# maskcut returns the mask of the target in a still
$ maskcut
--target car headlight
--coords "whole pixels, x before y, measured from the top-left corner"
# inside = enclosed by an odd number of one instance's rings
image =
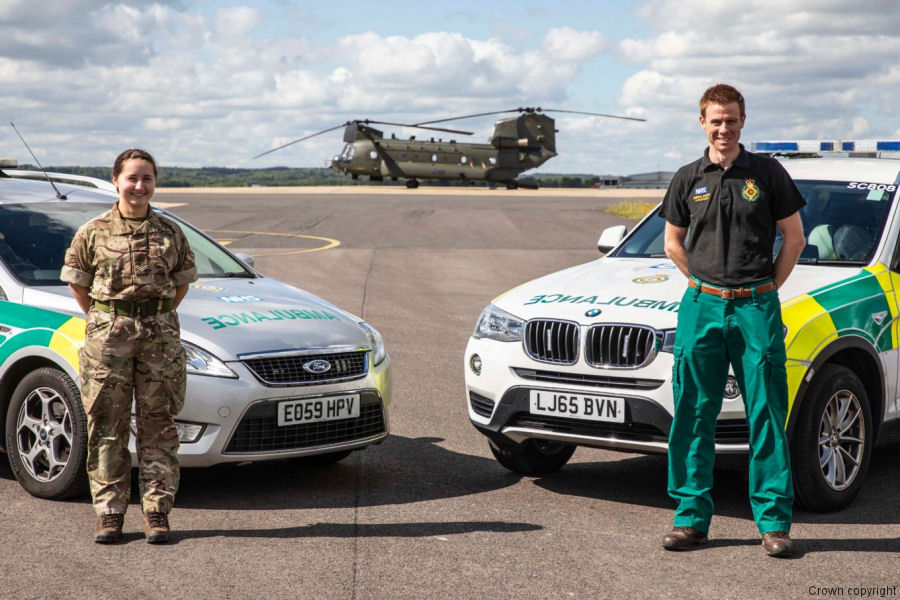
[[[218,377],[235,378],[239,377],[225,363],[213,355],[197,346],[184,341],[181,342],[186,355],[186,366],[187,372],[198,375]]]
[[[507,342],[518,342],[522,340],[525,321],[500,309],[493,304],[489,304],[482,312],[476,324],[475,329],[472,335],[477,339],[484,338]]]
[[[675,335],[676,329],[668,329],[659,332],[661,345],[660,346],[660,351],[665,352],[672,353],[674,349]]]
[[[377,330],[365,322],[360,322],[359,324],[367,333],[371,342],[373,350],[373,365],[378,366],[386,357],[386,352],[382,336]]]

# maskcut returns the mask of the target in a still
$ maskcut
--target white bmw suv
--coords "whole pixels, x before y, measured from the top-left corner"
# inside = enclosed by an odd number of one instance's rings
[[[606,257],[541,277],[499,296],[482,311],[465,353],[465,382],[470,421],[485,436],[496,459],[507,468],[526,475],[547,474],[564,466],[578,445],[644,453],[666,452],[673,407],[671,385],[674,333],[685,279],[663,252],[664,221],[655,209],[626,236],[623,225],[603,231],[599,244]],[[900,393],[898,387],[900,328],[897,294],[900,289],[900,220],[897,213],[900,160],[808,157],[783,161],[808,204],[801,213],[808,245],[792,275],[779,292],[784,320],[790,407],[786,426],[791,446],[796,499],[802,507],[819,511],[837,510],[851,502],[863,483],[874,445],[900,440]],[[716,449],[718,454],[739,454],[748,452],[748,432],[740,391],[733,377],[729,377],[716,430]],[[828,151],[823,145],[814,155]]]

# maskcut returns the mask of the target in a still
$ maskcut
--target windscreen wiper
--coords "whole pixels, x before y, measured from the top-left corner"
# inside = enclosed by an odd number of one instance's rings
[[[235,278],[253,278],[254,276],[253,274],[246,271],[240,272],[228,272],[216,275],[214,275],[218,277]]]

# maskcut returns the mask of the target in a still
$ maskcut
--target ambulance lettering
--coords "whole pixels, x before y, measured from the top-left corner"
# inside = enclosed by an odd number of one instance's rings
[[[679,301],[669,301],[654,299],[645,299],[622,296],[616,296],[607,299],[599,300],[597,296],[576,296],[558,293],[542,294],[534,296],[522,305],[571,303],[626,307],[630,306],[635,308],[665,310],[671,312],[678,312]]]

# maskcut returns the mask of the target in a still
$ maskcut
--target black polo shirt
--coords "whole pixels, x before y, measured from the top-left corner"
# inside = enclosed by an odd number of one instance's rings
[[[726,171],[708,159],[708,147],[702,158],[679,169],[674,176],[664,198],[660,215],[675,226],[690,227],[686,241],[688,264],[691,274],[701,280],[719,286],[736,287],[772,278],[774,274],[773,246],[776,234],[776,222],[793,214],[806,204],[783,165],[774,159],[750,153],[741,145],[740,155]]]

